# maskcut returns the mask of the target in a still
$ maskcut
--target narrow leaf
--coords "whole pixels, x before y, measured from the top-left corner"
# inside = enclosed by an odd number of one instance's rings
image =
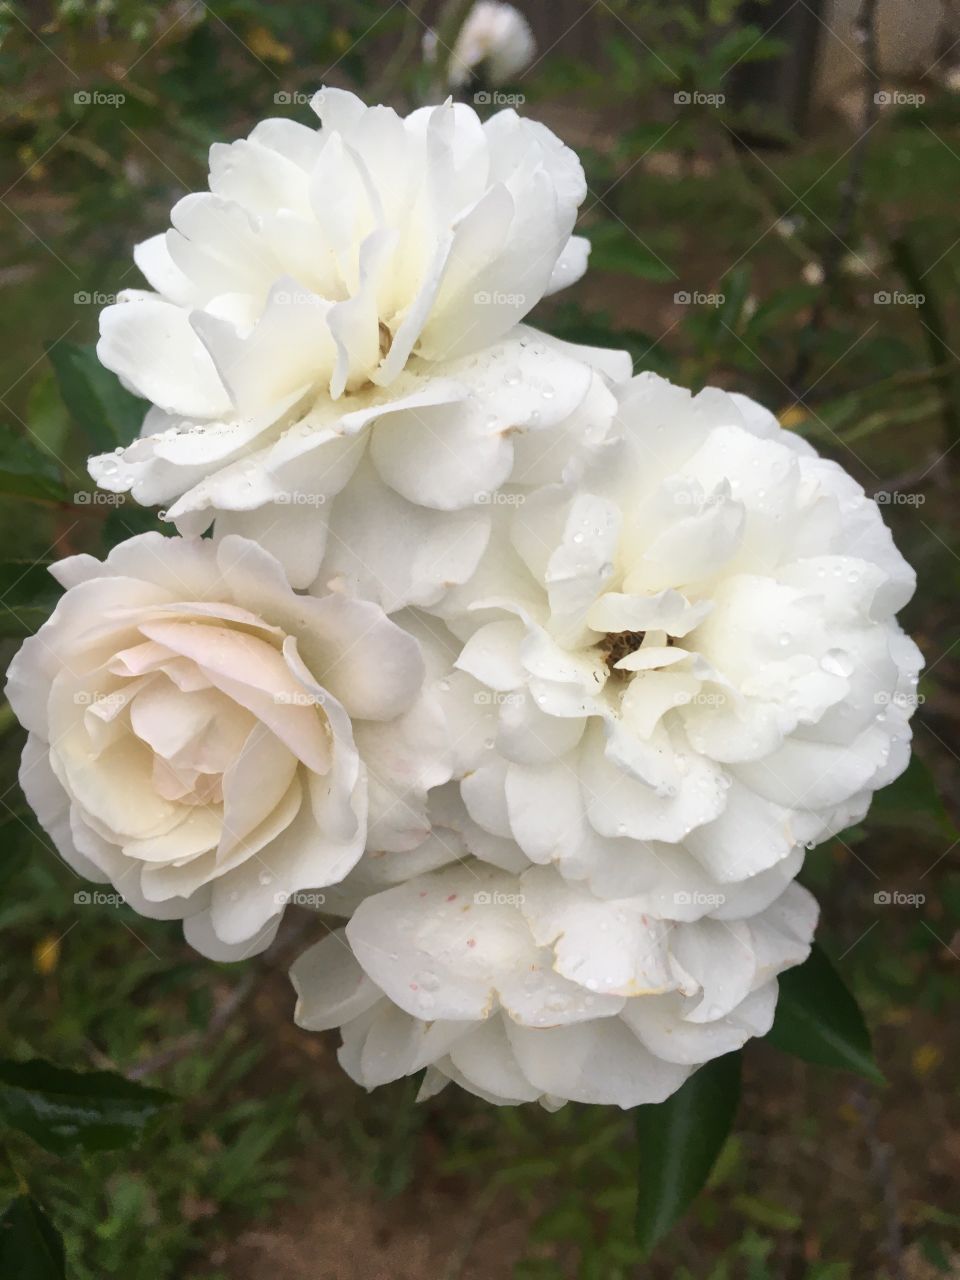
[[[0,1119],[25,1133],[45,1148],[57,1154],[65,1154],[75,1150],[95,1151],[113,1149],[133,1144],[139,1139],[146,1125],[170,1099],[168,1094],[135,1083],[111,1072],[75,1072],[41,1060],[22,1062],[0,1060]]]
[[[856,1000],[821,948],[815,944],[806,963],[782,974],[779,979],[780,992],[774,1024],[766,1039],[779,1049],[809,1062],[854,1072],[878,1083],[885,1082],[873,1056],[870,1035]]]
[[[627,228],[614,225],[605,225],[590,233],[591,246],[590,263],[591,269],[632,275],[655,282],[668,282],[677,280],[676,274],[669,265]]]
[[[41,1207],[32,1197],[24,1195],[12,1200],[0,1217],[0,1276],[18,1280],[65,1280],[65,1262],[63,1242],[59,1234]]]
[[[673,1227],[703,1187],[730,1130],[740,1095],[740,1053],[726,1055],[702,1066],[676,1093],[660,1104],[637,1107],[636,1126],[640,1165],[636,1226],[639,1243],[647,1252]]]
[[[50,614],[61,593],[60,587],[49,573],[46,562],[20,560],[0,561],[0,636],[21,638],[34,633]]]
[[[77,425],[85,431],[95,448],[106,450],[131,442],[138,433],[147,406],[145,402],[126,390],[114,374],[102,366],[97,359],[95,348],[62,341],[48,348],[48,355],[55,372],[63,400]]]
[[[918,818],[923,819],[949,839],[954,840],[960,836],[943,802],[932,774],[918,755],[914,753],[905,772],[891,784],[877,793],[870,811],[870,818],[886,825],[902,825],[916,827]]]
[[[0,495],[20,497],[37,501],[54,502],[69,502],[70,496],[60,477],[58,469],[47,454],[36,447],[28,438],[6,425],[0,425]]]

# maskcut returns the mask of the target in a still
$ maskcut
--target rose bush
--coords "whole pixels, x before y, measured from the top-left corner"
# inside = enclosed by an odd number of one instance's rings
[[[145,534],[117,546],[103,563],[85,554],[61,561],[52,572],[67,590],[48,622],[24,644],[8,671],[7,697],[29,735],[19,775],[24,792],[59,852],[80,875],[113,885],[136,910],[150,917],[183,918],[186,937],[199,951],[218,960],[250,955],[270,943],[290,896],[339,882],[365,849],[369,820],[388,847],[409,847],[425,837],[428,828],[418,810],[426,790],[448,776],[442,719],[421,692],[424,664],[419,643],[390,622],[376,605],[334,594],[321,599],[294,595],[277,562],[258,545],[233,535],[214,543]]]

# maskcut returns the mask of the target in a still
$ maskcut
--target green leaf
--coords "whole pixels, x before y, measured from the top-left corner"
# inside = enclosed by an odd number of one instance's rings
[[[147,406],[145,402],[124,389],[115,375],[99,363],[94,346],[84,346],[62,341],[48,347],[47,353],[55,372],[63,399],[73,419],[88,436],[97,449],[108,450],[133,440],[138,432]]]
[[[801,1227],[803,1221],[794,1211],[772,1200],[740,1193],[732,1199],[732,1207],[759,1226],[774,1230],[795,1231]]]
[[[70,428],[70,417],[63,402],[56,377],[51,369],[43,369],[29,392],[26,415],[31,437],[54,456],[64,453]]]
[[[77,1150],[90,1151],[108,1150],[131,1145],[138,1140],[147,1124],[171,1099],[166,1093],[134,1083],[112,1072],[76,1072],[36,1059],[25,1062],[0,1060],[0,1118],[57,1155]]]
[[[31,850],[25,836],[31,836],[30,826],[33,815],[29,812],[18,812],[11,808],[0,808],[0,869],[0,896],[6,891],[7,887],[27,864],[30,858]]]
[[[737,333],[749,293],[752,274],[752,268],[746,265],[741,265],[733,269],[723,278],[720,291],[724,296],[724,301],[719,310],[720,320]]]
[[[600,226],[590,233],[591,246],[590,265],[593,270],[632,275],[655,282],[675,281],[677,276],[670,266],[657,255],[626,227],[607,223]]]
[[[22,638],[35,632],[50,614],[62,591],[47,569],[47,562],[41,561],[9,560],[0,562],[0,636]]]
[[[877,1083],[885,1082],[873,1056],[870,1035],[856,1000],[819,946],[815,943],[805,964],[782,973],[779,979],[780,990],[775,1021],[766,1039],[782,1051],[817,1064],[855,1072]]]
[[[740,1054],[728,1054],[699,1068],[676,1093],[660,1104],[639,1106],[636,1110],[636,1130],[641,1163],[636,1222],[638,1241],[647,1252],[675,1225],[705,1184],[716,1159],[728,1135],[737,1107],[740,1089]]]
[[[884,824],[916,826],[918,817],[922,817],[951,840],[960,839],[960,835],[945,807],[932,774],[915,752],[905,772],[894,782],[877,793],[870,811],[870,818]]]
[[[65,1260],[63,1243],[59,1234],[41,1207],[31,1196],[23,1195],[9,1203],[0,1218],[0,1276],[18,1280],[65,1280]]]
[[[46,453],[37,448],[28,438],[6,425],[0,425],[0,495],[20,497],[37,501],[54,502],[70,502],[70,497],[60,477],[59,470]]]

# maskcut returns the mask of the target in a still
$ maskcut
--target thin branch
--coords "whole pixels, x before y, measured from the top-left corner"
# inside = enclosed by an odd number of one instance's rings
[[[941,392],[941,420],[943,431],[943,456],[944,460],[960,441],[960,414],[957,407],[957,389],[956,362],[945,337],[945,324],[938,304],[932,293],[931,280],[923,277],[912,248],[905,236],[901,235],[891,241],[892,255],[908,289],[915,295],[918,315],[924,330],[925,343],[931,367],[938,371],[935,380]]]
[[[388,103],[400,91],[407,66],[416,55],[418,44],[428,28],[421,18],[426,5],[426,0],[413,0],[404,6],[408,13],[407,21],[395,50],[387,62],[380,77],[375,81],[368,95],[371,102]]]
[[[877,1124],[879,1106],[875,1098],[868,1094],[865,1088],[859,1086],[855,1089],[853,1103],[863,1119],[867,1144],[871,1155],[871,1174],[880,1196],[885,1213],[886,1235],[884,1245],[890,1271],[891,1280],[905,1280],[903,1265],[903,1238],[902,1223],[892,1157],[893,1147],[880,1139]]]
[[[206,1028],[172,1042],[125,1072],[128,1079],[137,1080],[157,1074],[206,1045],[214,1042],[248,1001],[262,981],[275,969],[284,967],[292,960],[305,936],[316,920],[308,915],[282,934],[260,958],[261,963],[248,971],[214,1012]]]
[[[879,113],[878,92],[880,81],[876,27],[878,0],[862,0],[853,29],[853,38],[861,50],[864,67],[864,95],[860,134],[851,150],[848,172],[840,187],[840,201],[836,225],[822,257],[823,283],[812,313],[807,332],[808,341],[801,346],[790,383],[800,398],[810,370],[815,340],[824,327],[827,311],[835,288],[844,250],[852,235],[862,200],[868,142]]]

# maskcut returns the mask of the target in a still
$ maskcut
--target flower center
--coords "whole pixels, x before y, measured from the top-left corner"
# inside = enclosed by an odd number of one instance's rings
[[[601,645],[601,657],[612,673],[618,661],[639,649],[645,637],[645,632],[624,631],[608,633]]]

